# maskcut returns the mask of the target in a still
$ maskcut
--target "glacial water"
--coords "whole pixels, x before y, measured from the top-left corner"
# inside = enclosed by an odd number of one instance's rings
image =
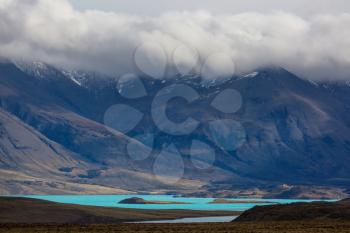
[[[126,208],[147,209],[175,209],[198,210],[218,210],[241,211],[249,209],[257,205],[266,205],[269,203],[253,203],[257,201],[261,202],[262,201],[273,203],[280,203],[282,204],[300,202],[305,202],[316,201],[314,200],[305,200],[283,199],[236,199],[224,198],[228,200],[243,201],[247,202],[251,201],[251,203],[217,204],[208,204],[216,198],[200,198],[178,197],[170,195],[27,195],[23,197],[39,199],[61,203],[94,206]],[[189,204],[120,204],[117,202],[131,197],[139,197],[151,201],[178,202],[183,202]]]

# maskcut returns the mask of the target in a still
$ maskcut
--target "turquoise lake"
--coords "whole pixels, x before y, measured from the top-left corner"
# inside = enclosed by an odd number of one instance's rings
[[[147,209],[178,209],[201,210],[219,210],[242,211],[249,209],[257,205],[267,205],[265,204],[250,203],[220,204],[207,204],[216,198],[199,198],[177,197],[170,195],[27,195],[22,197],[32,198],[46,200],[61,203],[108,207],[128,208]],[[129,197],[139,197],[146,200],[157,201],[184,202],[190,204],[119,204],[118,202]],[[259,201],[264,201],[284,204],[288,203],[303,202],[310,202],[316,200],[303,200],[281,199],[236,199],[224,198],[230,200]]]

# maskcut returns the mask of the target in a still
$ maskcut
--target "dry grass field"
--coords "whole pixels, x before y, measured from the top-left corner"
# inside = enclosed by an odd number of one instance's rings
[[[240,213],[221,211],[200,211],[178,210],[148,210],[126,209],[85,206],[62,204],[38,200],[22,198],[0,198],[0,233],[106,233],[222,233],[342,233],[350,233],[350,218],[348,218],[350,199],[334,203],[314,202],[314,203],[267,206],[254,208],[245,212],[236,221],[228,223],[188,223],[154,224],[123,223],[123,222],[182,218],[187,217],[225,216],[233,216]]]
[[[10,223],[15,224],[97,224],[113,224],[127,222],[158,220],[165,220],[190,217],[228,216],[236,216],[240,214],[240,212],[228,211],[211,211],[189,210],[158,210],[136,209],[111,208],[103,207],[63,204],[46,201],[27,198],[20,198],[0,197],[0,224]]]
[[[4,225],[0,225],[0,232],[3,233],[82,233],[152,233],[350,233],[350,221],[346,222],[342,221],[311,221],[303,222],[299,221],[279,222],[260,222],[256,223],[252,222],[242,223],[210,223],[188,224],[119,224],[83,225]]]

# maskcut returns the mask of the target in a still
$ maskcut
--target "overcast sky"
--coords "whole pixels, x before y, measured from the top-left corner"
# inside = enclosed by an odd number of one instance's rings
[[[348,0],[320,0],[316,1],[288,0],[171,0],[19,0],[0,0],[0,56],[18,60],[35,60],[75,69],[88,69],[120,75],[127,73],[137,73],[141,72],[161,77],[166,67],[175,66],[182,72],[190,71],[205,72],[204,76],[213,77],[239,72],[249,72],[259,67],[269,65],[281,66],[310,79],[333,78],[350,79],[350,17]]]
[[[202,9],[210,11],[214,13],[240,13],[249,11],[253,11],[266,13],[270,13],[277,10],[286,11],[303,16],[322,13],[337,13],[350,12],[350,5],[349,0],[174,0],[95,0],[70,0],[76,9],[95,9],[107,11],[121,12],[146,15],[158,15],[167,11],[197,10]]]

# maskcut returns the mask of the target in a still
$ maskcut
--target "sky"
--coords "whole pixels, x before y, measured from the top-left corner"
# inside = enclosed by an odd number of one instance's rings
[[[97,71],[120,76],[127,73],[146,74],[158,78],[170,75],[166,71],[173,70],[180,73],[195,72],[209,78],[221,77],[236,73],[250,72],[257,68],[269,65],[281,66],[301,76],[311,79],[350,79],[350,2],[343,0],[321,0],[317,1],[285,0],[239,0],[235,1],[223,0],[180,0],[176,1],[160,0],[131,0],[127,1],[113,0],[0,0],[0,57],[28,61],[42,61],[69,69],[80,69]]]
[[[206,10],[220,14],[235,14],[250,11],[265,13],[270,13],[274,11],[287,11],[298,15],[305,16],[322,13],[333,14],[337,13],[350,12],[350,5],[348,0],[275,0],[175,0],[150,0],[152,1],[138,0],[70,0],[74,7],[80,10],[93,9],[98,10],[120,12],[142,15],[158,15],[163,13],[166,11],[181,11]]]

